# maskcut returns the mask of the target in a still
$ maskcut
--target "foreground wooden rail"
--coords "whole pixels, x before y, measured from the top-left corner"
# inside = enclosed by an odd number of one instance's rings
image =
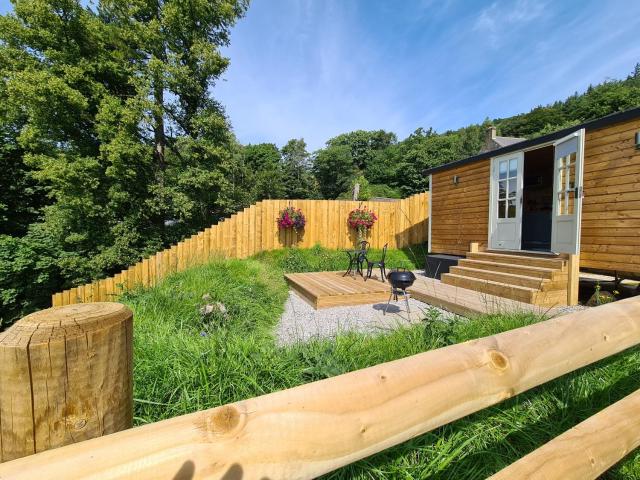
[[[254,479],[311,478],[338,468],[511,397],[529,389],[640,343],[640,302],[640,298],[621,301],[484,338],[432,351],[287,390],[164,421],[26,457],[0,465],[0,479],[86,478],[99,479],[134,478],[138,479],[187,478]]]
[[[597,478],[628,453],[640,446],[640,389],[583,422],[491,477],[491,480],[532,479],[541,480],[553,478],[572,479],[576,480]]]

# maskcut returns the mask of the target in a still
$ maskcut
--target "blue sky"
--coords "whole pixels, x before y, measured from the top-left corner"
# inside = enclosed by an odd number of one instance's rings
[[[640,0],[567,0],[561,1],[507,0],[493,3],[469,0],[254,0],[247,14],[232,31],[231,46],[225,50],[231,59],[231,66],[213,93],[225,105],[240,142],[274,142],[281,145],[291,138],[304,137],[312,150],[321,147],[327,139],[340,133],[360,129],[388,129],[404,138],[418,127],[433,127],[438,131],[457,128],[489,118],[509,116],[562,98],[609,78],[624,78],[640,60]]]
[[[624,78],[640,60],[640,0],[504,0],[499,2],[464,0],[253,0],[248,12],[232,31],[231,46],[224,49],[232,64],[212,93],[225,106],[237,137],[243,143],[273,142],[280,146],[291,138],[305,138],[311,151],[321,147],[331,136],[358,129],[387,129],[403,138],[419,127],[432,127],[439,131],[454,129],[489,118],[509,116],[557,100],[609,78]],[[0,13],[10,9],[8,0],[0,0]]]

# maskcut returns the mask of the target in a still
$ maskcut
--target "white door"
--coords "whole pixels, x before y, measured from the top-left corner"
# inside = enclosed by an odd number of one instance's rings
[[[520,151],[491,159],[491,170],[489,244],[491,249],[519,250],[521,246],[522,206],[523,171],[524,153]]]
[[[555,143],[554,169],[554,199],[552,213],[551,251],[558,253],[578,254],[580,247],[580,235],[581,211],[583,192],[584,135],[584,129],[581,129]]]

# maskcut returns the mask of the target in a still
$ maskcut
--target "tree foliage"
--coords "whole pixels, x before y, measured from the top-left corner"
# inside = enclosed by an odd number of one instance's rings
[[[218,0],[99,1],[95,10],[76,0],[15,0],[14,12],[0,17],[0,133],[4,141],[0,154],[0,165],[17,164],[2,182],[13,186],[4,190],[0,199],[0,220],[5,234],[25,235],[3,240],[3,245],[15,255],[3,255],[1,268],[13,279],[26,271],[16,259],[46,238],[48,261],[28,271],[47,270],[41,275],[58,280],[55,290],[111,273],[137,260],[142,253],[155,250],[228,212],[235,197],[227,172],[234,170],[233,139],[221,106],[210,96],[210,89],[229,63],[218,49],[228,43],[229,29],[248,7],[244,0]],[[21,313],[24,306],[15,295],[3,295],[2,319]],[[25,193],[28,207],[19,208],[21,191]],[[43,302],[44,294],[33,302]]]

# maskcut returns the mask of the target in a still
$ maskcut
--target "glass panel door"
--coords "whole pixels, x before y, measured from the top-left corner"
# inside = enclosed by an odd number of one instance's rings
[[[554,166],[555,170],[554,183],[554,197],[552,222],[551,249],[557,253],[563,253],[578,254],[580,246],[580,232],[582,193],[582,174],[584,143],[584,128],[554,143],[555,153]]]
[[[489,242],[490,248],[501,249],[519,249],[521,233],[521,208],[522,188],[523,152],[516,152],[511,154],[492,159],[492,165],[491,190],[492,194],[490,218],[490,237]]]

